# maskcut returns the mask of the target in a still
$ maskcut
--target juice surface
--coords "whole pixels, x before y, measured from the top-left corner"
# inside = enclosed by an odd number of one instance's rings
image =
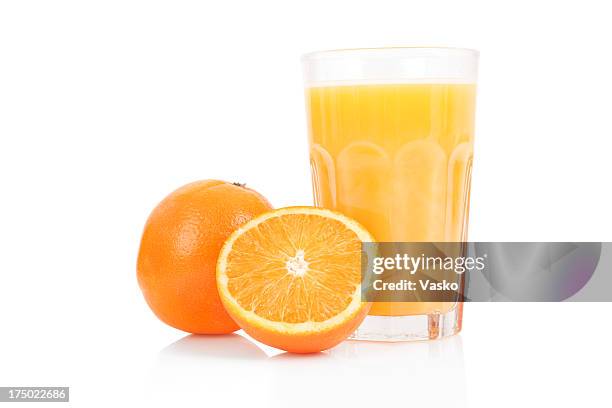
[[[423,241],[434,242],[466,240],[473,147],[475,99],[475,84],[371,84],[313,87],[306,89],[309,116],[310,152],[315,200],[316,205],[337,210],[358,220],[380,241]],[[451,303],[416,302],[380,303],[373,304],[370,315],[396,316],[444,312],[455,306]]]

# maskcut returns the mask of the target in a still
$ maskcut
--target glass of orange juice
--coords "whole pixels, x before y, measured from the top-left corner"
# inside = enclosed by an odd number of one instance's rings
[[[314,201],[316,205],[339,211],[358,220],[381,242],[462,242],[467,240],[467,226],[472,165],[478,52],[467,48],[407,48],[354,49],[314,52],[303,56]],[[434,339],[458,333],[461,329],[463,304],[459,302],[375,302],[367,318],[354,335],[355,339],[392,341]]]

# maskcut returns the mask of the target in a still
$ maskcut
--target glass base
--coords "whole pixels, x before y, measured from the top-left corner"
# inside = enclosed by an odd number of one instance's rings
[[[462,304],[445,313],[436,313],[408,316],[367,316],[363,322],[359,327],[349,338],[354,340],[377,341],[393,342],[431,340],[451,336],[460,332],[461,328],[461,322]]]

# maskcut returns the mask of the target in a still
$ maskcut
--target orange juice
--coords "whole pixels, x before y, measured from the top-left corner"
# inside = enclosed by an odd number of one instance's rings
[[[475,97],[475,85],[462,83],[406,83],[402,84],[369,84],[318,86],[306,88],[309,117],[310,151],[315,201],[317,205],[337,210],[358,220],[380,241],[421,241],[434,242],[466,240],[470,182],[473,148]],[[418,302],[386,303],[373,304],[370,315],[385,316],[404,316],[445,312],[456,306],[451,303]]]

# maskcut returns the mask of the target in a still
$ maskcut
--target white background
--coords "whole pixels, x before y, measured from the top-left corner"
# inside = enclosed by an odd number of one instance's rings
[[[148,309],[136,284],[135,265],[140,235],[148,213],[167,193],[187,182],[208,177],[245,182],[268,197],[276,207],[311,203],[300,55],[313,50],[352,47],[419,45],[442,45],[478,48],[481,52],[477,129],[470,232],[471,240],[612,240],[611,145],[612,66],[610,13],[605,2],[377,1],[54,1],[3,0],[0,11],[0,386],[70,385],[72,406],[152,405],[221,407],[232,406],[474,406],[610,406],[611,304],[466,304],[464,333],[440,342],[396,345],[349,342],[318,356],[294,357],[237,336],[194,338],[161,324]]]

